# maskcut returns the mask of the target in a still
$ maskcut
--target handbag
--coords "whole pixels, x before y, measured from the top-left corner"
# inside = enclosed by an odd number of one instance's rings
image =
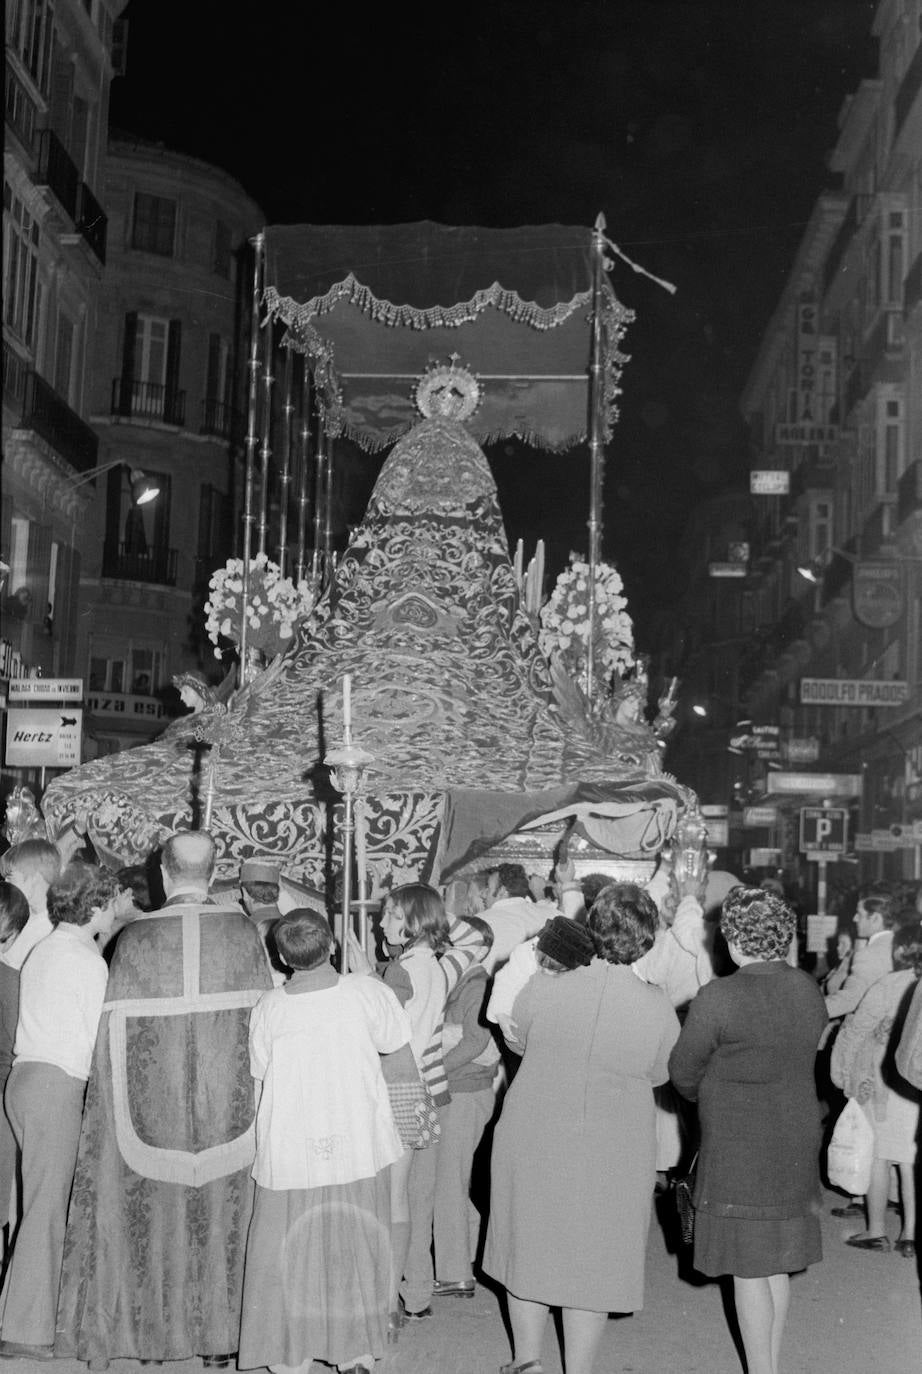
[[[680,1242],[686,1246],[692,1245],[694,1236],[695,1207],[692,1199],[695,1187],[698,1156],[696,1152],[688,1172],[684,1175],[675,1179],[673,1186],[673,1193],[678,1223]]]
[[[405,1149],[422,1149],[438,1141],[441,1134],[438,1112],[422,1079],[410,1046],[406,1044],[396,1051],[380,1056],[382,1072],[387,1087],[395,1126]]]
[[[853,1196],[865,1195],[869,1185],[874,1152],[875,1138],[873,1126],[856,1098],[850,1097],[836,1122],[827,1150],[827,1176],[830,1184]]]

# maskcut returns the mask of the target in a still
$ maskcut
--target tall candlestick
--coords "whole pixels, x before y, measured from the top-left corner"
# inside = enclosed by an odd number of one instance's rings
[[[524,544],[523,539],[517,539],[514,561],[514,572],[517,588],[521,596],[522,586],[524,555]]]
[[[208,780],[207,784],[203,820],[203,829],[206,831],[210,830],[211,825],[215,793],[215,767],[213,761],[209,767]]]
[[[352,684],[351,679],[351,675],[347,674],[343,678],[342,687],[343,721],[344,737],[348,738],[348,732],[351,732],[351,690]]]
[[[540,612],[543,596],[545,557],[545,545],[543,539],[539,539],[536,546],[535,559],[535,602],[534,613]]]

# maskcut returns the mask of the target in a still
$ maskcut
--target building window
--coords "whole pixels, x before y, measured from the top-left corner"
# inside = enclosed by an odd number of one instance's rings
[[[88,691],[123,693],[126,677],[126,665],[124,660],[119,658],[108,658],[92,656],[90,660],[90,665],[88,687]]]
[[[132,374],[136,383],[152,384],[161,389],[165,383],[169,324],[168,319],[138,314]]]
[[[150,696],[160,684],[164,669],[164,656],[162,648],[129,642],[127,650],[113,647],[110,651],[107,642],[94,644],[95,653],[91,656],[88,689],[92,692],[125,693]]]
[[[903,302],[903,284],[905,272],[906,244],[906,217],[904,211],[889,211],[886,216],[887,226],[883,244],[883,251],[881,269],[881,281],[882,301],[883,305],[901,307]]]
[[[904,467],[904,448],[905,442],[902,398],[884,395],[879,403],[877,495],[894,494]]]
[[[809,507],[809,558],[813,561],[823,559],[832,545],[833,507],[830,499],[813,499]]]
[[[12,0],[7,11],[6,31],[8,48],[17,55],[42,95],[47,95],[51,63],[51,50],[54,30],[53,19],[53,5],[50,0]]]
[[[222,221],[218,220],[215,225],[213,252],[213,273],[228,279],[231,274],[231,231],[229,226]]]
[[[58,318],[57,336],[55,349],[54,386],[59,395],[71,403],[75,328],[73,322],[62,312]]]
[[[36,327],[39,312],[40,294],[38,271],[40,232],[38,221],[30,214],[23,203],[12,191],[8,184],[4,182],[4,296],[3,321],[30,349],[34,348]]]
[[[139,192],[135,196],[132,241],[133,248],[164,256],[172,256],[174,251],[176,216],[176,201]]]
[[[36,109],[31,98],[9,68],[6,73],[7,88],[6,92],[5,111],[7,123],[16,134],[25,147],[31,151],[34,142]]]

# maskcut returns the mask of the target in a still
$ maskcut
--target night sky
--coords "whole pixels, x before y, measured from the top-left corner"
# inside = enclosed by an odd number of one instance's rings
[[[746,479],[748,453],[737,401],[817,195],[836,184],[825,165],[843,98],[876,69],[875,0],[610,0],[420,6],[320,6],[299,0],[231,6],[224,0],[129,0],[128,74],[112,85],[111,126],[200,157],[229,171],[264,210],[268,223],[384,224],[420,220],[498,226],[553,222],[590,225],[602,210],[610,237],[650,271],[677,284],[675,297],[620,265],[611,276],[617,295],[638,314],[627,336],[621,419],[607,452],[604,553],[624,574],[640,647],[646,647],[654,614],[682,585],[669,548],[693,502]],[[510,443],[490,452],[509,538],[545,536],[555,573],[570,547],[585,550],[589,463],[584,448],[555,459]]]

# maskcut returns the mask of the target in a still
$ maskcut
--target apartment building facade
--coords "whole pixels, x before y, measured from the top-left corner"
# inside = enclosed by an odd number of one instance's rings
[[[733,855],[741,863],[755,855],[801,881],[812,877],[800,840],[800,814],[806,807],[848,813],[847,876],[906,878],[922,875],[922,73],[922,0],[881,0],[874,18],[880,69],[845,102],[829,166],[838,185],[818,198],[741,400],[751,440],[749,512],[736,512],[745,568],[718,586],[701,555],[681,615],[695,638],[694,653],[684,659],[689,691],[715,693],[723,702],[724,724],[704,754],[715,777],[703,785],[731,802]],[[677,736],[677,767],[694,748],[691,722]],[[715,533],[721,527],[713,512],[700,516]]]

